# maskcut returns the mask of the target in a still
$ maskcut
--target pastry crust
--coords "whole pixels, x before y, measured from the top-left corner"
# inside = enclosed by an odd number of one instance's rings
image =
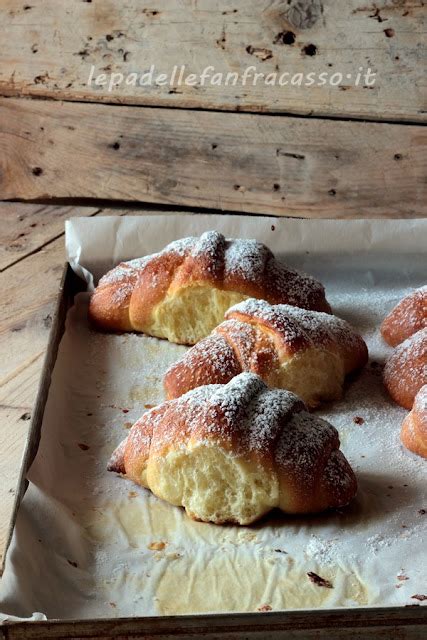
[[[364,366],[369,358],[365,342],[345,321],[329,314],[305,310],[287,305],[271,305],[264,300],[249,299],[227,310],[225,320],[206,338],[194,346],[176,363],[169,368],[164,377],[164,385],[167,399],[176,398],[192,389],[205,384],[224,384],[243,371],[249,371],[257,374],[272,387],[285,388],[297,394],[312,408],[321,402],[341,398],[345,375]]]
[[[399,302],[399,303],[388,315],[383,322],[381,328],[381,332],[384,339],[390,346],[396,346],[416,332],[427,327],[427,285],[416,290]]]
[[[403,421],[401,433],[401,440],[404,446],[411,451],[420,456],[427,458],[427,383],[419,391],[416,396],[412,410]]]
[[[427,384],[427,327],[414,334],[402,343],[398,345],[386,363],[384,370],[384,383],[390,395],[396,403],[408,409],[412,408],[415,397],[423,385]]]
[[[286,513],[311,513],[348,504],[355,495],[357,486],[353,471],[340,450],[338,432],[330,424],[308,413],[302,401],[289,391],[269,389],[256,374],[242,373],[226,385],[209,385],[195,389],[176,400],[168,401],[149,411],[134,425],[126,441],[113,454],[109,469],[126,474],[131,480],[151,490],[154,494],[172,504],[184,507],[191,518],[220,524],[227,522],[250,524],[276,506]]]
[[[160,253],[120,264],[101,279],[90,301],[89,316],[92,322],[97,328],[108,331],[136,331],[184,344],[193,344],[210,333],[223,319],[225,311],[231,306],[249,297],[262,298],[272,303],[285,303],[304,308],[330,312],[330,307],[326,300],[323,286],[313,278],[287,267],[275,258],[271,251],[264,245],[254,240],[235,239],[230,241],[217,231],[208,231],[200,237],[190,237],[171,243]]]

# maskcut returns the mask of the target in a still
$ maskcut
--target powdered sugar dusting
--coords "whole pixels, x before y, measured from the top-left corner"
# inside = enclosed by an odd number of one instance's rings
[[[266,274],[267,281],[274,281],[278,292],[281,298],[286,300],[289,304],[306,308],[311,308],[320,298],[324,296],[324,288],[322,284],[309,275],[295,270],[288,267],[281,262],[276,260],[271,260],[267,263]]]
[[[173,253],[184,260],[189,256],[196,260],[203,260],[204,269],[216,279],[218,288],[232,284],[238,291],[240,287],[250,286],[258,288],[266,297],[279,298],[292,304],[305,307],[317,306],[324,296],[323,286],[313,278],[288,267],[276,259],[268,247],[254,239],[227,239],[218,231],[208,231],[197,237],[182,238],[169,244],[161,251],[151,255],[121,263],[101,278],[99,284],[101,286],[117,285],[129,288],[134,286],[144,269],[154,259]],[[128,294],[117,292],[116,302],[123,300]]]
[[[338,435],[335,429],[328,423],[304,411],[293,416],[287,428],[282,430],[280,436],[275,454],[276,463],[284,469],[291,467],[296,467],[301,470],[302,481],[311,476],[319,461],[325,458],[325,447],[329,454],[334,445],[338,446]]]
[[[422,308],[422,328],[427,327],[427,284],[421,288],[417,289],[409,296],[410,300],[410,305],[408,298],[399,303],[402,305],[403,312],[401,316],[403,322],[409,324],[409,326],[414,326],[418,323],[419,311],[418,307],[421,302]]]
[[[163,249],[160,253],[163,254],[170,251],[184,258],[194,247],[197,242],[198,238],[196,237],[188,237],[173,241]]]
[[[111,296],[111,303],[119,305],[123,303],[130,297],[132,293],[135,285],[131,282],[127,281],[121,283],[120,287],[118,287],[112,291]]]
[[[251,282],[261,282],[264,275],[267,261],[274,259],[273,255],[269,249],[264,245],[254,240],[241,240],[237,239],[232,241],[228,239],[225,255],[225,277],[237,275],[244,280]]]
[[[225,376],[230,373],[233,376],[233,365],[235,358],[233,350],[224,337],[218,333],[214,333],[198,343],[184,355],[186,369],[197,371],[201,364],[208,365],[212,376]],[[185,374],[185,370],[179,366],[181,361],[171,366],[168,372],[174,371],[174,375],[178,381]]]
[[[427,327],[417,332],[397,346],[387,362],[384,371],[384,375],[385,379],[393,380],[395,386],[399,393],[405,395],[406,392],[408,376],[412,379],[418,381],[420,387],[427,383]],[[405,370],[405,376],[401,374]]]
[[[427,285],[424,286],[417,289],[403,299],[398,304],[391,312],[392,315],[398,308],[399,312],[399,321],[410,327],[420,326],[419,323],[421,322],[421,328],[427,327]],[[421,303],[422,312],[421,315],[419,307]]]
[[[413,366],[413,362],[419,359],[424,361],[423,371],[425,377],[427,370],[427,328],[417,332],[396,347],[389,361],[394,363],[399,369]]]
[[[171,252],[181,257],[185,257],[198,239],[194,237],[189,237],[174,241],[165,247],[162,251],[139,258],[133,259],[129,261],[121,262],[118,266],[111,270],[100,279],[99,284],[101,286],[120,283],[132,276],[134,278],[138,275],[140,271],[144,269],[150,261],[164,254]],[[133,278],[132,282],[136,281]]]
[[[207,385],[190,391],[176,400],[169,401],[161,417],[164,425],[168,425],[168,420],[173,424],[173,414],[183,415],[186,439],[196,430],[198,439],[201,433],[205,433],[205,437],[212,437],[220,444],[225,442],[233,455],[246,456],[256,452],[266,464],[274,460],[277,467],[298,474],[303,484],[313,482],[322,460],[325,466],[332,451],[338,448],[339,442],[337,431],[325,421],[307,412],[301,400],[289,391],[268,388],[259,376],[245,372],[235,377],[226,385]],[[155,444],[156,450],[161,450],[164,444],[176,447],[187,446],[182,430],[177,441],[165,428],[158,431],[158,440]],[[336,487],[346,484],[346,463],[331,466],[328,480]],[[156,421],[152,426],[156,433]],[[146,415],[148,422],[150,414]]]
[[[281,333],[284,339],[291,340],[302,334],[312,344],[318,346],[325,345],[331,342],[337,342],[350,347],[355,345],[360,339],[350,325],[346,321],[331,314],[307,310],[284,304],[272,305],[264,300],[254,299],[248,299],[231,307],[225,314],[225,318],[231,318],[236,314],[247,314],[270,323],[275,329]]]
[[[256,363],[258,356],[264,355],[258,345],[259,353],[255,352],[254,348],[256,341],[256,334],[253,327],[247,323],[232,319],[228,319],[221,323],[214,331],[212,335],[223,335],[227,345],[231,340],[233,355],[239,359],[239,365],[242,370],[250,370],[251,366]]]
[[[207,258],[211,268],[218,267],[217,262],[222,263],[224,259],[224,254],[226,241],[223,235],[215,231],[211,231],[203,234],[198,238],[192,238],[191,255],[194,258]]]
[[[138,267],[135,266],[131,263],[139,262],[141,261],[132,261],[128,263],[122,263],[117,266],[102,277],[99,282],[101,286],[105,285],[121,283],[126,280],[133,276],[135,271]]]
[[[419,412],[426,413],[426,418],[425,418],[427,421],[427,384],[426,384],[422,386],[416,397],[414,405],[415,406],[417,411]]]

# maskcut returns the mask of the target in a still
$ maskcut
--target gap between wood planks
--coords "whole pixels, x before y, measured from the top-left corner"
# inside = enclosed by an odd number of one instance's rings
[[[251,217],[269,217],[282,219],[287,217],[294,219],[304,219],[304,216],[288,216],[278,215],[274,213],[256,213],[223,209],[219,210],[213,210],[212,207],[192,206],[191,209],[185,205],[162,203],[155,203],[140,201],[114,200],[110,200],[95,198],[71,198],[57,198],[26,200],[16,199],[0,201],[0,204],[20,204],[24,205],[37,204],[45,206],[89,207],[100,207],[96,213],[89,214],[92,216],[108,211],[112,211],[110,215],[125,215],[129,213],[133,215],[143,214],[145,212],[163,214],[211,214],[240,216]]]
[[[323,114],[312,112],[306,114],[289,111],[268,111],[264,109],[253,109],[247,108],[243,110],[238,108],[220,107],[207,108],[207,107],[162,104],[138,104],[123,102],[118,99],[114,101],[75,98],[68,96],[62,96],[58,91],[58,97],[54,94],[46,96],[15,94],[10,93],[4,94],[0,93],[0,98],[5,99],[19,99],[31,101],[58,102],[89,105],[93,104],[108,107],[127,107],[137,109],[153,109],[189,111],[197,113],[214,113],[264,116],[282,118],[294,118],[310,120],[320,120],[344,122],[364,122],[407,126],[427,124],[427,110],[419,110],[418,114],[426,116],[425,121],[412,117],[395,119],[385,118],[367,114],[359,116],[355,115],[349,116],[345,115]]]
[[[40,210],[35,210],[32,215],[36,216],[44,208],[62,207],[82,209],[82,213],[88,217],[93,217],[99,214],[124,216],[129,213],[133,215],[148,213],[169,214],[180,213],[187,214],[198,213],[203,214],[212,213],[212,208],[192,207],[191,211],[183,205],[174,205],[128,201],[119,201],[101,200],[94,198],[53,198],[51,199],[39,199],[26,201],[18,199],[4,201],[0,202],[0,215],[4,206],[15,205],[26,208],[32,205],[40,205]],[[65,229],[37,245],[34,249],[27,251],[4,266],[0,268],[0,274],[4,272],[29,257],[37,253],[65,235]],[[221,215],[260,217],[260,214],[221,210]],[[284,218],[283,217],[268,213],[268,217]],[[5,239],[0,236],[0,240],[5,244]],[[96,206],[96,211],[92,210]]]

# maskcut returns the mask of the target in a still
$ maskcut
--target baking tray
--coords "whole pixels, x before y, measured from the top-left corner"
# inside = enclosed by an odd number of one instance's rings
[[[347,609],[290,611],[262,613],[216,614],[82,620],[73,621],[55,620],[7,624],[0,628],[0,637],[8,638],[113,637],[142,637],[165,638],[171,637],[240,638],[286,637],[295,638],[329,637],[333,639],[349,637],[368,638],[394,637],[405,638],[423,638],[427,636],[427,611],[419,605],[403,607],[351,608]],[[44,410],[59,344],[64,331],[66,314],[72,304],[75,294],[84,289],[85,285],[66,264],[63,276],[38,393],[25,452],[10,532],[12,533],[18,508],[26,489],[26,474],[37,452],[41,432]]]

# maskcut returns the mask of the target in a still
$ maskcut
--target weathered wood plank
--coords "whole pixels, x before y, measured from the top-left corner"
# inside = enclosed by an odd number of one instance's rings
[[[32,410],[37,390],[44,353],[47,344],[51,322],[64,262],[64,238],[60,237],[43,249],[19,262],[0,274],[0,288],[2,292],[2,314],[0,328],[0,417],[2,425],[0,441],[1,461],[0,470],[0,564],[6,541],[14,500],[14,492],[20,472],[20,466]],[[21,215],[25,215],[25,205],[20,205]],[[4,212],[1,205],[0,215]]]
[[[14,505],[15,495],[25,441],[27,436],[29,421],[26,417],[30,415],[26,408],[19,408],[0,405],[0,418],[2,425],[0,432],[1,463],[0,470],[0,566],[2,566],[5,547],[8,535],[10,520]]]
[[[425,167],[427,131],[422,126],[337,121],[245,114],[231,114],[88,104],[38,100],[0,99],[0,120],[4,123],[0,138],[3,153],[0,159],[0,199],[34,199],[84,197],[171,204],[283,215],[317,217],[410,216],[426,215]]]
[[[23,205],[15,203],[4,203],[1,207],[0,244],[0,271],[21,260],[56,237],[63,234],[65,220],[71,216],[76,217],[81,215],[90,216],[97,212],[100,208],[47,206],[32,204]]]
[[[397,119],[420,120],[424,118],[426,105],[423,95],[423,40],[425,13],[423,0],[349,0],[342,2],[330,0],[236,0],[231,4],[225,0],[205,0],[191,1],[157,0],[153,3],[145,0],[94,0],[90,2],[70,2],[66,0],[33,0],[29,3],[3,0],[0,7],[0,42],[4,43],[0,76],[0,93],[8,96],[31,95],[63,99],[101,101],[135,104],[325,115],[337,115],[378,119]],[[174,65],[185,66],[185,75],[192,73],[200,75],[204,68],[212,66],[211,73],[242,72],[253,64],[259,73],[316,73],[316,86],[267,85],[262,81],[223,85],[211,84],[210,80],[193,86],[168,82],[136,87],[123,82],[110,93],[105,86],[87,86],[92,64],[98,73],[144,73],[155,65],[155,75],[163,73],[170,78]],[[317,76],[322,72],[344,74],[341,86],[317,86]],[[354,81],[360,67],[365,71],[369,66],[376,75],[375,86],[369,86],[363,80],[356,87]],[[311,29],[299,29],[300,18],[308,11],[313,18]]]
[[[0,364],[1,388],[0,404],[7,404],[11,406],[26,406],[34,396],[34,390],[31,383],[24,383],[21,375],[43,352],[52,322],[51,309],[56,297],[65,259],[64,244],[64,237],[60,237],[44,248],[0,274],[0,285],[2,293],[2,312],[0,328],[0,351],[2,355]]]
[[[64,222],[66,218],[84,215],[126,215],[127,211],[119,209],[95,209],[91,207],[74,207],[45,206],[17,203],[0,203],[0,243],[14,242],[17,233],[31,233],[25,248],[27,253],[18,260],[7,264],[0,276],[0,288],[2,295],[0,326],[0,549],[0,568],[4,551],[15,498],[15,491],[20,473],[21,462],[39,383],[65,258],[64,243]],[[147,211],[131,211],[132,215],[145,215]],[[7,253],[0,255],[2,262],[8,257]]]

